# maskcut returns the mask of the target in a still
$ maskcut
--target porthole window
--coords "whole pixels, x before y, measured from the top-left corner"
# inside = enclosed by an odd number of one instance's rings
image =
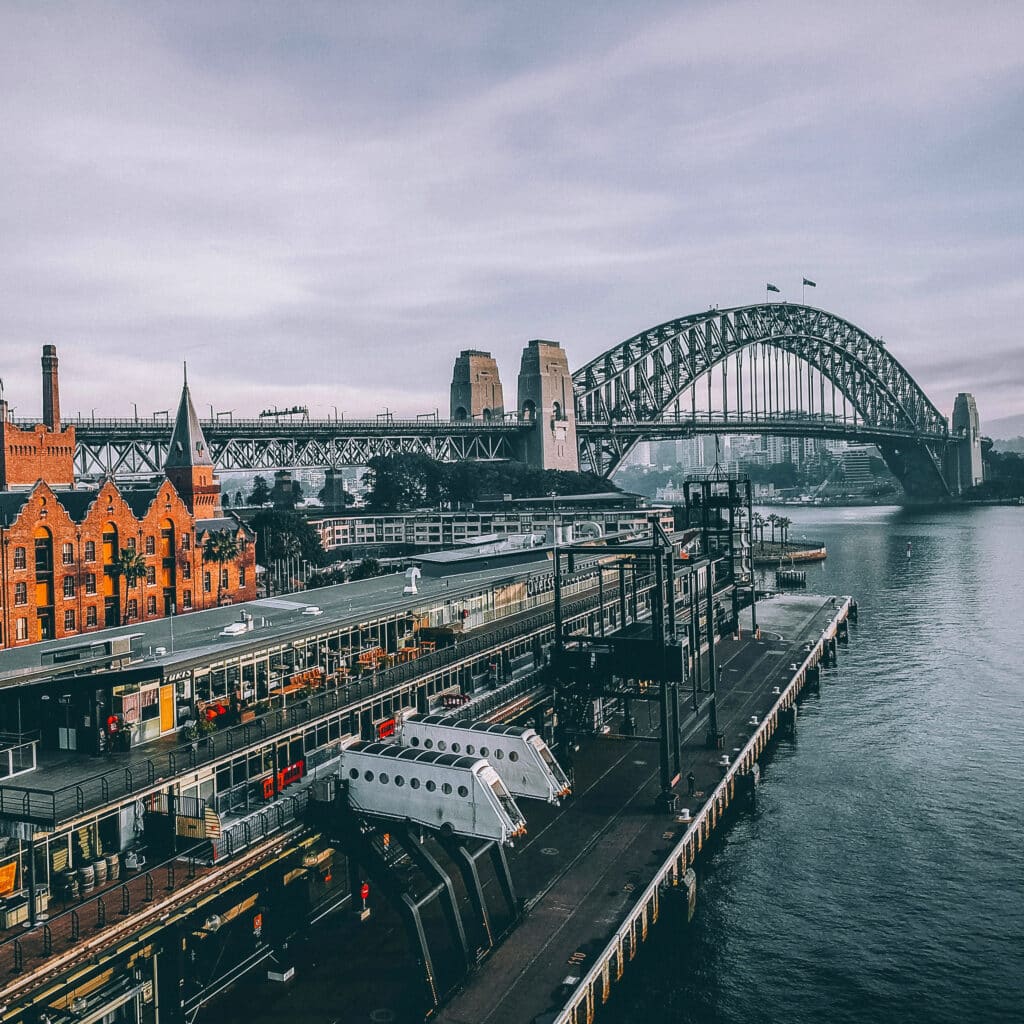
[[[420,782],[418,778],[412,778],[410,781],[410,786],[412,789],[416,789],[420,788]]]
[[[404,786],[405,781],[402,776],[395,776],[394,782],[396,786],[400,787]]]
[[[357,768],[352,768],[349,772],[350,778],[354,780],[359,778],[360,773]]]
[[[466,753],[469,755],[473,755],[475,752],[475,747],[471,744],[467,744],[466,749]]]
[[[497,748],[494,753],[495,759],[500,760],[504,758],[504,752],[499,748]]]
[[[379,781],[383,784],[387,784],[389,780],[388,774],[382,772],[379,776]]]
[[[489,751],[487,747],[480,747],[480,755],[485,758],[489,756]]]
[[[452,794],[452,786],[448,783],[442,783],[442,790],[443,794],[448,795]]]
[[[364,777],[366,781],[373,781],[374,777],[374,773],[369,770],[365,772]]]
[[[519,757],[518,753],[516,751],[512,751],[508,754],[510,762],[514,762],[518,761]]]
[[[451,748],[454,753],[461,753],[461,745],[456,742],[452,742]]]
[[[431,749],[433,746],[433,741],[429,738],[424,741],[424,745],[427,749]]]
[[[432,780],[426,780],[425,787],[428,792],[434,792],[436,789],[436,783]]]
[[[467,786],[458,786],[458,795],[464,798],[468,797],[469,793]]]
[[[420,740],[416,735],[411,738],[411,746],[419,746]]]
[[[447,749],[447,745],[446,741],[440,740],[437,743],[437,749],[441,751],[445,751]]]

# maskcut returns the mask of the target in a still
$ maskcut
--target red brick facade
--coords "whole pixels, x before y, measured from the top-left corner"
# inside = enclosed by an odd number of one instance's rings
[[[40,480],[44,480],[56,486],[72,486],[74,477],[75,428],[69,425],[58,432],[51,432],[43,423],[25,431],[6,419],[6,409],[2,409],[0,421],[0,490],[21,486],[30,486]]]
[[[5,403],[0,401],[0,648],[86,633],[107,627],[162,618],[172,609],[177,614],[256,598],[255,537],[249,529],[232,517],[219,516],[219,485],[211,465],[177,466],[159,486],[126,490],[107,480],[96,491],[73,489],[74,427],[60,429],[55,349],[44,353],[44,405],[53,423],[24,431],[8,421]],[[204,558],[204,540],[220,531],[235,535],[239,556],[222,566]],[[121,552],[133,549],[143,557],[144,573],[133,585],[113,567]],[[195,419],[186,390],[181,400]]]
[[[223,566],[207,563],[202,552],[203,524],[197,540],[197,525],[175,488],[167,481],[144,496],[145,511],[139,516],[115,484],[108,481],[96,493],[57,491],[41,482],[32,490],[16,518],[7,526],[0,526],[0,600],[3,612],[0,646],[6,647],[88,632],[113,625],[143,622],[163,617],[172,603],[177,613],[216,606],[221,572],[226,575],[218,594],[222,604],[255,599],[255,538],[239,523],[235,532],[241,552],[237,561]],[[146,572],[132,587],[110,570],[119,550],[133,548],[143,555]],[[72,516],[64,506],[73,504],[89,499],[83,516]]]

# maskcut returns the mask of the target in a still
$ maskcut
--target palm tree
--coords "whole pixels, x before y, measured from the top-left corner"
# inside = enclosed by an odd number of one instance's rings
[[[771,542],[774,546],[775,540],[775,531],[780,522],[781,517],[774,513],[773,513],[768,516],[767,521],[771,528]]]
[[[109,567],[114,577],[124,579],[125,586],[123,622],[128,620],[129,592],[146,574],[146,564],[144,556],[134,548],[121,548]]]
[[[207,535],[202,552],[204,561],[214,563],[217,567],[217,604],[220,604],[222,585],[222,569],[226,564],[236,561],[240,552],[240,548],[237,536],[225,530],[220,530]]]
[[[754,512],[752,516],[752,532],[756,535],[759,530],[760,534],[760,549],[763,553],[764,545],[764,532],[766,524],[766,518],[759,512]]]
[[[781,541],[784,552],[787,544],[789,526],[790,528],[792,521],[788,517],[780,516],[778,524],[781,532]]]

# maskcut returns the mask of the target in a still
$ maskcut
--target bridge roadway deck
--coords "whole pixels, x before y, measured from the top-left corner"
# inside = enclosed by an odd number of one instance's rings
[[[634,739],[595,738],[585,741],[575,764],[577,795],[539,827],[534,805],[527,804],[527,816],[533,826],[527,844],[515,850],[510,861],[514,878],[530,910],[522,923],[437,1017],[443,1024],[526,1024],[541,1014],[561,1008],[561,987],[568,977],[580,977],[590,966],[588,955],[605,946],[636,893],[645,887],[683,830],[671,817],[651,811],[659,788],[657,747],[653,742]],[[759,607],[762,639],[723,640],[718,647],[719,663],[725,669],[717,697],[720,729],[726,733],[726,751],[741,745],[752,732],[747,724],[752,714],[761,718],[773,702],[772,687],[785,687],[792,675],[790,665],[803,642],[817,640],[835,612],[830,601],[814,596],[786,596]],[[697,796],[681,801],[694,812],[721,778],[716,752],[704,747],[705,717],[695,718],[691,710],[684,720],[683,775],[692,770],[697,778]],[[646,715],[641,711],[638,728],[645,732]]]

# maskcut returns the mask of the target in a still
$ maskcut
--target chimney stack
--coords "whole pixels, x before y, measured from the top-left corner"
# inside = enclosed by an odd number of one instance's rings
[[[48,429],[55,432],[60,432],[60,419],[58,373],[58,360],[55,345],[49,344],[43,346],[42,362],[43,380],[43,422]]]

